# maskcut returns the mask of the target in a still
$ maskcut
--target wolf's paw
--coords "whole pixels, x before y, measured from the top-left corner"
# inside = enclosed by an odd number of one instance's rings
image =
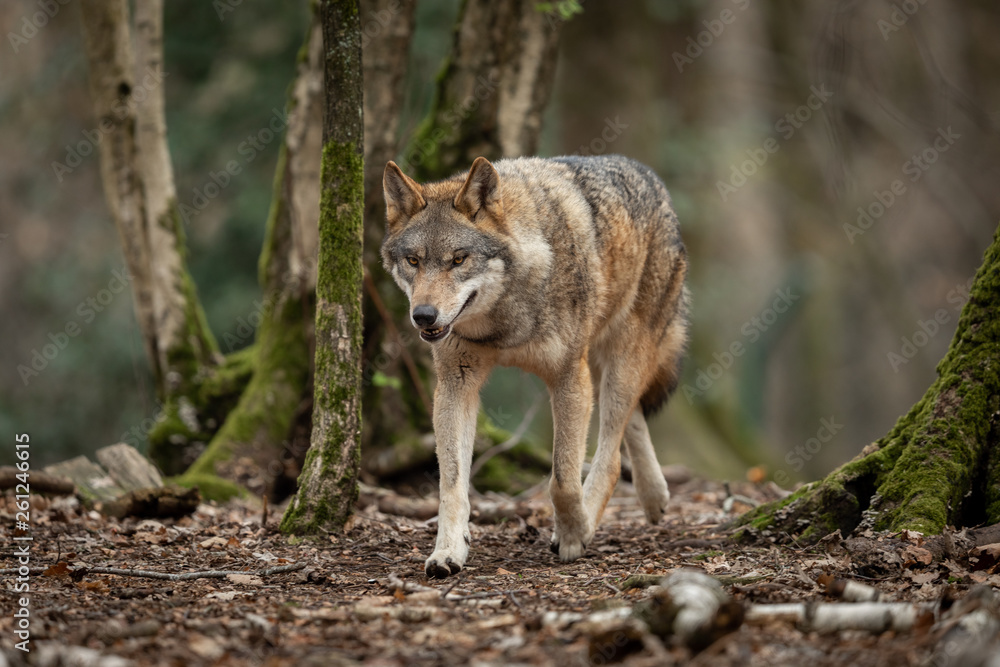
[[[580,558],[583,554],[586,548],[586,543],[578,539],[574,540],[570,539],[559,539],[554,535],[550,543],[550,550],[559,557],[562,562],[571,562]]]
[[[646,517],[650,524],[654,525],[658,524],[664,515],[670,499],[670,494],[665,484],[659,489],[655,491],[639,498],[641,506],[642,506]]]
[[[553,533],[550,543],[550,550],[559,557],[562,562],[571,562],[576,560],[582,556],[587,546],[593,537],[594,531],[588,530],[576,536],[569,534],[564,535],[557,529]]]
[[[430,578],[438,578],[442,579],[461,572],[463,565],[457,562],[450,556],[440,556],[435,553],[425,563],[425,573]]]

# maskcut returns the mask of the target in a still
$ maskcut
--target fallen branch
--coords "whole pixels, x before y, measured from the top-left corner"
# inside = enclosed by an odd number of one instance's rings
[[[628,652],[621,640],[630,645],[648,645],[648,634],[663,639],[671,638],[696,650],[702,649],[724,635],[737,629],[743,621],[743,609],[740,604],[731,600],[716,580],[700,571],[682,570],[663,578],[651,590],[651,596],[633,606],[604,610],[587,615],[573,612],[547,612],[542,619],[543,625],[559,628],[578,624],[578,631],[590,637],[590,654],[601,656],[604,660],[619,659]]]
[[[817,583],[824,587],[829,594],[846,602],[878,602],[881,598],[881,591],[869,585],[851,580],[841,579],[828,575],[822,575],[817,578]]]
[[[744,619],[747,624],[764,625],[773,622],[792,622],[805,632],[812,631],[827,633],[849,630],[861,630],[877,634],[890,630],[898,631],[908,631],[929,614],[933,616],[936,605],[921,603],[858,602],[854,603],[815,603],[753,604],[747,608]]]
[[[13,488],[22,483],[22,478],[26,478],[32,492],[50,493],[56,495],[70,495],[74,493],[75,487],[72,481],[60,476],[54,475],[38,470],[33,470],[26,474],[13,466],[0,466],[0,491]]]
[[[172,581],[185,581],[203,578],[224,578],[231,575],[245,575],[266,576],[299,570],[305,568],[306,562],[300,562],[286,565],[277,566],[256,571],[225,570],[216,570],[192,572],[177,574],[143,570],[103,567],[85,567],[72,571],[72,575],[77,578],[92,574],[127,576]]]
[[[438,500],[434,498],[414,498],[398,494],[390,490],[361,483],[358,504],[361,506],[376,505],[379,511],[385,514],[423,520],[430,519],[438,514]]]

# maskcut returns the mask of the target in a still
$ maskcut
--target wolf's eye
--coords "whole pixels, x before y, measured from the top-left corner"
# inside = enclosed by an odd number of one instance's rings
[[[412,266],[417,266],[419,262],[418,258],[411,256],[410,256],[406,258],[407,262]]]
[[[458,265],[462,264],[465,260],[467,256],[458,256],[453,259],[453,263],[454,265]]]

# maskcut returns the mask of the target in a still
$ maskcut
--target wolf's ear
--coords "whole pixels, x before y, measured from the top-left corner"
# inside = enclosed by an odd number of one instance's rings
[[[421,186],[403,173],[394,161],[389,161],[385,168],[383,178],[383,186],[386,205],[386,216],[389,228],[394,228],[405,220],[415,215],[426,206]]]
[[[474,217],[483,208],[493,216],[498,217],[502,215],[502,206],[499,187],[499,175],[491,163],[484,157],[478,157],[473,163],[466,181],[454,200],[454,205],[457,210],[470,218]]]

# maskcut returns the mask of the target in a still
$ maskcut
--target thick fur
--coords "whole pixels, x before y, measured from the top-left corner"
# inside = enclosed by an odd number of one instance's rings
[[[632,461],[633,481],[649,522],[658,523],[670,498],[644,419],[660,406],[677,384],[687,328],[686,254],[668,192],[660,179],[646,166],[621,156],[508,159],[495,164],[478,157],[470,171],[441,182],[419,185],[389,162],[383,175],[388,225],[381,253],[386,268],[410,298],[411,320],[431,342],[437,380],[433,416],[441,478],[439,525],[436,548],[424,565],[429,576],[441,577],[461,571],[469,552],[469,474],[481,388],[495,365],[515,366],[537,374],[550,389],[554,423],[553,468],[550,490],[556,516],[552,547],[563,562],[577,559],[593,536],[620,473],[622,440]],[[589,419],[596,394],[599,398],[600,431],[590,473],[581,485]]]

